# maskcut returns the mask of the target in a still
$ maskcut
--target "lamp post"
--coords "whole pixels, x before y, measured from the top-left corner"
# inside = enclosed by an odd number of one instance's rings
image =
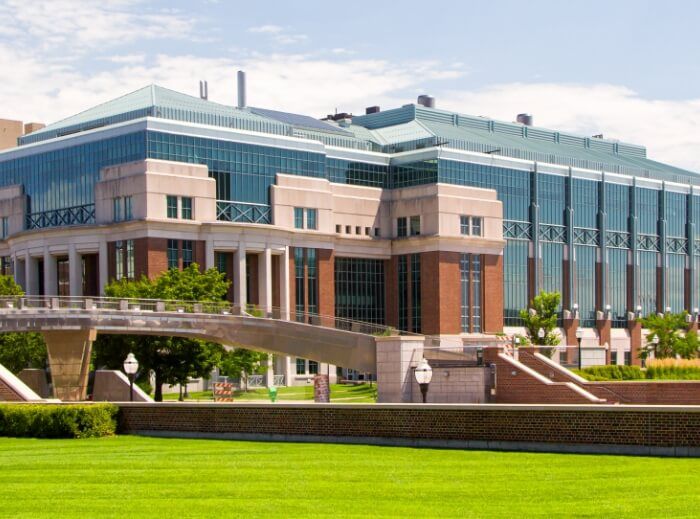
[[[138,370],[139,364],[133,353],[130,352],[124,361],[123,368],[129,379],[130,383],[130,401],[134,402],[133,401],[133,389],[134,377]]]
[[[580,327],[578,328],[577,328],[575,333],[578,345],[578,367],[579,371],[582,367],[581,348],[582,339],[583,335],[583,331]]]
[[[652,336],[652,342],[653,346],[654,358],[656,355],[656,351],[660,340],[657,334],[654,334],[653,338]]]
[[[540,341],[540,343],[542,343],[546,335],[544,328],[540,327],[542,328],[539,328],[537,335]]]
[[[421,391],[423,404],[427,402],[427,397],[428,389],[430,382],[432,378],[432,369],[426,359],[422,359],[414,371],[414,375],[416,380],[419,385]]]

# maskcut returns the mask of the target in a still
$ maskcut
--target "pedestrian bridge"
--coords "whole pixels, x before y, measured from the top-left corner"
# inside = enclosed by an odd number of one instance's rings
[[[254,310],[247,311],[239,306],[224,302],[201,302],[106,298],[38,296],[19,297],[0,297],[0,333],[15,332],[38,332],[43,334],[48,348],[49,362],[57,398],[64,400],[79,400],[85,398],[90,359],[91,345],[97,334],[162,335],[201,339],[226,345],[282,355],[296,356],[373,373],[376,365],[375,335],[386,333],[386,327],[325,316],[304,314],[296,320],[288,319],[278,308],[267,314]]]

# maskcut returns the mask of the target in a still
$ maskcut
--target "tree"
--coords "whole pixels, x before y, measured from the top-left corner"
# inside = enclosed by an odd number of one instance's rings
[[[155,401],[162,401],[162,384],[185,384],[190,378],[207,377],[211,371],[220,361],[224,351],[221,345],[199,340],[179,337],[112,335],[100,335],[95,343],[94,350],[94,364],[112,369],[120,369],[124,359],[131,350],[137,358],[141,369],[140,378],[146,377],[151,370],[155,376]],[[105,287],[105,295],[110,297],[125,298],[141,298],[190,301],[222,301],[228,289],[229,282],[225,281],[225,275],[212,268],[201,274],[197,265],[193,264],[183,270],[171,269],[153,280],[145,276],[138,280],[126,280],[114,281]]]
[[[25,368],[44,368],[46,364],[47,354],[46,346],[41,335],[37,333],[0,333],[0,363],[13,373],[17,374]],[[13,276],[0,275],[0,296],[24,296],[23,290],[14,280]]]
[[[268,354],[240,348],[225,352],[220,365],[222,374],[240,379],[246,392],[248,389],[248,375],[256,373],[265,373],[267,369],[267,364]]]
[[[696,331],[687,331],[687,312],[675,313],[668,312],[663,314],[654,313],[639,320],[642,326],[650,331],[646,337],[648,345],[652,346],[656,358],[666,358],[678,355],[684,358],[692,358],[698,355],[698,337]],[[649,349],[643,349],[640,353],[640,358],[647,358],[649,354]],[[658,344],[653,345],[654,336],[658,337]]]
[[[529,310],[520,310],[520,317],[526,329],[526,337],[528,342],[534,345],[547,346],[557,346],[560,342],[560,337],[555,331],[557,324],[558,312],[561,296],[558,292],[546,292],[542,291],[531,300]],[[556,350],[553,348],[546,349],[551,355]],[[544,337],[540,338],[540,330],[544,330]]]

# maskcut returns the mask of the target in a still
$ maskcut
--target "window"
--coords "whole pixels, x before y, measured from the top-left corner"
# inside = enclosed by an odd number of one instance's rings
[[[370,236],[370,234],[371,228],[369,227],[365,227],[365,235]]]
[[[181,197],[181,219],[193,220],[192,201],[192,197]]]
[[[305,359],[300,358],[296,358],[296,374],[298,375],[302,375],[306,374],[306,363]]]
[[[378,227],[374,229],[374,235],[375,237],[379,237],[380,235],[380,230]]]
[[[182,260],[183,268],[189,267],[193,262],[193,240],[182,240]]]
[[[358,235],[362,234],[361,233],[361,226],[356,226],[355,229],[355,233]]]
[[[482,217],[472,216],[464,216],[463,214],[460,218],[460,234],[465,235],[482,236]]]
[[[346,225],[345,230],[346,234],[351,234],[351,227],[350,225]]]
[[[134,240],[126,240],[126,275],[128,279],[135,279],[135,263],[134,244]]]
[[[463,235],[470,235],[470,220],[469,216],[465,216],[464,215],[460,216],[460,233]]]
[[[57,278],[57,286],[58,290],[57,295],[62,296],[70,296],[69,269],[69,263],[68,258],[56,258]]]
[[[1,222],[1,231],[0,229],[2,239],[6,239],[9,235],[9,221],[8,217],[2,217]]]
[[[124,199],[124,219],[126,220],[130,220],[133,218],[132,205],[132,196],[125,196]]]
[[[124,241],[119,240],[115,242],[115,276],[116,280],[121,280],[124,276],[124,268],[125,248]]]
[[[408,236],[407,235],[407,218],[405,217],[401,217],[397,219],[397,235],[399,238]]]
[[[176,219],[178,216],[178,201],[176,196],[171,195],[167,195],[166,204],[167,202],[167,217]]]
[[[303,229],[304,227],[304,209],[299,207],[295,207],[294,210],[294,227],[297,229]]]
[[[416,236],[420,235],[420,216],[411,216],[410,219],[410,235],[412,236]]]
[[[113,200],[113,222],[119,222],[123,220],[122,207],[122,197],[115,197]]]
[[[482,236],[482,217],[471,217],[471,219],[472,235],[477,236]]]
[[[167,251],[168,269],[177,268],[179,267],[178,262],[179,249],[178,245],[178,241],[176,240],[169,239],[167,243]]]
[[[342,226],[340,224],[336,224],[335,229],[336,229],[336,233],[341,233],[342,231]]]
[[[310,209],[306,208],[306,228],[312,230],[317,230],[317,218],[318,212],[316,208]]]
[[[309,374],[313,374],[314,375],[318,374],[318,370],[319,366],[317,361],[309,360],[308,363],[308,368]]]

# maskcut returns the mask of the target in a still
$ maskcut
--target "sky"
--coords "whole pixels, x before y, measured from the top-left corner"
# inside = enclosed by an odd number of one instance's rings
[[[411,102],[422,92],[436,96],[438,108],[512,121],[517,113],[532,112],[537,126],[588,135],[604,133],[605,137],[648,146],[649,157],[700,172],[700,39],[696,36],[700,18],[700,1],[590,0],[584,2],[491,0],[487,1],[349,1],[197,0],[164,2],[135,0],[0,0],[0,118],[53,122],[152,83],[198,96],[198,80],[208,80],[210,101],[236,104],[236,70],[247,71],[248,104],[321,117],[336,110],[363,114],[365,106],[380,105],[384,110]]]

